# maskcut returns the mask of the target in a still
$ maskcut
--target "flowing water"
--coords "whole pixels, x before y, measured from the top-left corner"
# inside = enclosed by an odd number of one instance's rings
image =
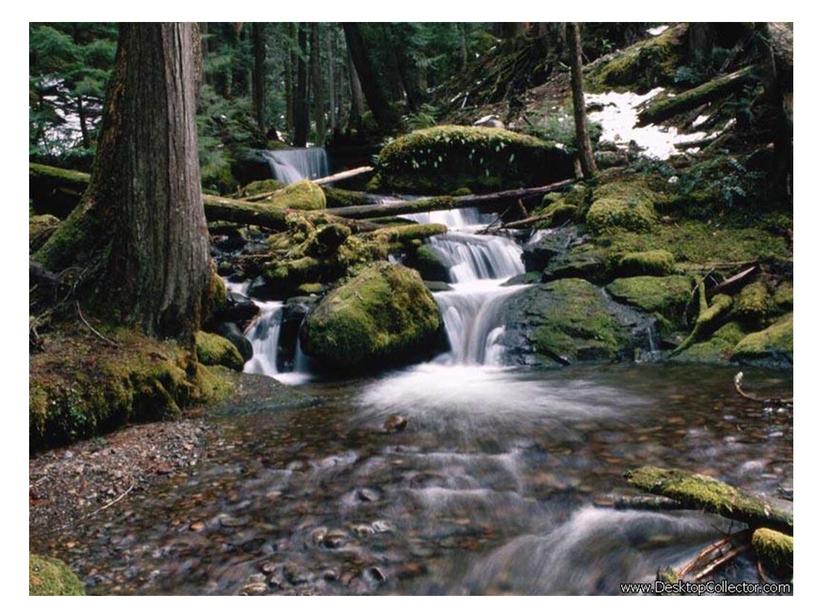
[[[592,365],[556,370],[511,369],[501,366],[502,330],[498,306],[525,286],[503,287],[505,280],[522,271],[519,247],[509,239],[474,234],[491,219],[472,211],[416,215],[417,220],[446,222],[454,231],[431,240],[431,245],[451,267],[452,290],[435,294],[446,325],[452,350],[429,363],[348,381],[304,380],[300,389],[320,399],[319,406],[221,418],[221,430],[198,465],[145,491],[138,491],[79,525],[55,535],[31,535],[32,549],[54,551],[88,579],[90,592],[201,594],[271,593],[328,594],[617,594],[620,582],[653,580],[658,567],[677,566],[691,559],[700,549],[738,527],[710,514],[615,509],[608,501],[617,494],[631,494],[622,476],[625,470],[650,463],[704,472],[768,496],[792,492],[792,411],[765,407],[737,396],[732,387],[733,368],[660,364]],[[256,353],[246,370],[279,376],[278,354],[283,304],[268,301],[248,332]],[[752,387],[785,396],[793,384],[788,373],[748,369],[746,379]],[[754,562],[747,554],[723,572],[730,579],[758,580]],[[295,349],[295,376],[309,372],[308,359]],[[383,425],[398,416],[407,420],[405,430],[388,433]]]
[[[308,148],[297,148],[278,150],[262,150],[262,155],[268,162],[273,178],[285,184],[290,184],[305,179],[315,179],[327,176],[329,172],[328,158],[325,150],[321,147],[312,147]]]

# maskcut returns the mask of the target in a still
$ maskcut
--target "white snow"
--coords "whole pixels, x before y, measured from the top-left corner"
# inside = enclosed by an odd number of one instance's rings
[[[587,118],[600,124],[602,128],[601,142],[613,143],[620,148],[626,148],[633,141],[641,151],[643,155],[663,160],[681,152],[676,145],[700,141],[709,136],[704,132],[697,132],[681,135],[676,127],[655,125],[637,126],[639,106],[661,93],[664,89],[659,87],[641,95],[630,92],[619,93],[613,91],[600,94],[586,94],[586,104],[599,104],[604,107],[600,110],[589,114]]]
[[[661,25],[656,27],[648,29],[647,31],[650,35],[654,36],[658,36],[667,30],[670,27],[667,25]]]

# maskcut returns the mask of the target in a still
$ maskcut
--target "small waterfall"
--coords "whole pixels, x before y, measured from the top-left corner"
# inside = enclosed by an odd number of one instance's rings
[[[503,328],[499,319],[503,302],[510,295],[520,290],[523,286],[501,286],[508,278],[524,272],[520,247],[512,240],[502,237],[472,233],[491,221],[493,217],[482,215],[476,208],[411,215],[415,220],[443,223],[454,221],[458,223],[464,222],[464,226],[448,226],[453,230],[445,235],[432,237],[429,242],[430,246],[450,268],[453,291],[435,293],[452,351],[438,359],[440,363],[474,365],[478,364],[497,365],[501,363]]]
[[[300,148],[276,150],[263,150],[262,155],[268,162],[273,178],[285,184],[290,184],[305,179],[315,179],[327,176],[329,172],[328,159],[325,149],[321,147],[312,147],[308,148]]]
[[[277,301],[255,302],[262,310],[246,331],[246,335],[253,347],[253,356],[244,366],[244,372],[262,374],[270,376],[278,373],[277,362],[278,347],[283,313],[283,303]]]

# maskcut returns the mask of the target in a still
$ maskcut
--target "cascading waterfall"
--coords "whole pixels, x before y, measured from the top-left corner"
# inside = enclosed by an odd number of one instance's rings
[[[305,179],[315,179],[327,176],[329,172],[328,158],[325,149],[321,147],[312,147],[277,150],[265,150],[261,153],[268,163],[274,179],[286,184],[290,184]]]
[[[503,329],[499,321],[502,304],[507,297],[523,288],[519,285],[503,287],[503,283],[511,277],[524,272],[520,247],[512,240],[498,236],[475,234],[494,220],[496,215],[480,213],[477,208],[414,214],[407,217],[422,223],[442,223],[448,226],[450,232],[430,239],[430,246],[449,267],[453,290],[434,293],[441,312],[451,348],[450,352],[437,359],[438,363],[473,365],[479,364],[496,365],[501,363],[501,340]]]

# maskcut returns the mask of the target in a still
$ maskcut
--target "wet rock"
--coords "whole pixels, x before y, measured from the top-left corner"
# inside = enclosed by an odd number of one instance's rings
[[[357,498],[362,501],[367,502],[376,502],[381,498],[381,494],[375,490],[370,488],[362,488],[357,490]]]
[[[306,583],[310,580],[309,574],[296,564],[292,563],[288,563],[283,566],[283,576],[291,585],[300,585]]]
[[[266,583],[248,583],[241,588],[240,594],[249,596],[258,595],[262,595],[268,592],[268,588]]]
[[[216,329],[217,333],[233,343],[246,362],[249,361],[253,355],[252,343],[247,338],[241,331],[237,324],[230,322],[226,322],[218,325]]]
[[[247,290],[248,295],[252,298],[260,300],[270,300],[274,298],[275,293],[271,283],[265,276],[259,275],[252,280]]]
[[[391,433],[402,431],[407,427],[408,421],[404,416],[398,415],[392,415],[387,418],[386,419],[383,427],[386,432]]]
[[[322,541],[323,546],[329,549],[337,549],[343,547],[348,540],[348,535],[345,531],[339,530],[332,530],[326,533]]]
[[[386,576],[380,568],[376,567],[371,567],[366,570],[366,576],[370,579],[379,584],[386,582]]]
[[[227,298],[224,307],[213,316],[214,322],[233,322],[241,329],[258,314],[259,308],[251,299],[244,295],[236,292],[227,292]]]
[[[449,283],[438,281],[424,281],[425,286],[432,292],[449,291],[453,289]]]
[[[522,258],[527,272],[535,271],[542,272],[553,258],[566,252],[570,246],[578,241],[578,231],[573,227],[549,231],[537,231],[523,247]]]

